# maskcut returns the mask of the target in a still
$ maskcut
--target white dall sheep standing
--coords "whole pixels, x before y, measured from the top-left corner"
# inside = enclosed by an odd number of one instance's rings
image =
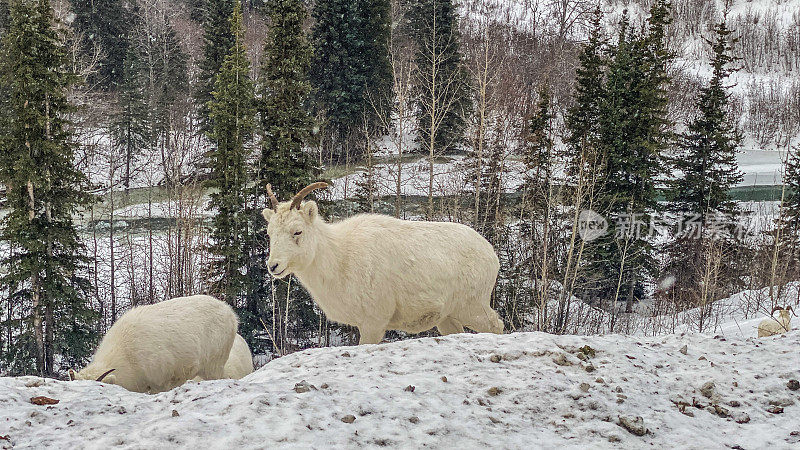
[[[790,312],[795,315],[792,306],[785,306],[782,308],[778,307],[774,307],[770,315],[772,316],[777,310],[779,313],[779,318],[771,317],[762,321],[758,327],[758,337],[764,337],[782,334],[791,330],[791,319]]]
[[[253,372],[254,368],[252,355],[248,345],[242,336],[236,334],[228,359],[224,367],[224,378],[239,379]]]
[[[417,333],[436,327],[442,335],[463,332],[465,326],[479,332],[503,333],[503,324],[496,312],[490,308],[490,299],[499,269],[499,261],[491,244],[470,227],[455,223],[406,221],[378,214],[361,214],[333,223],[327,223],[319,217],[315,201],[301,202],[313,190],[327,187],[326,183],[319,182],[304,188],[291,201],[280,203],[268,185],[272,208],[263,210],[270,242],[269,272],[279,279],[293,273],[306,288],[330,320],[359,327],[360,343],[379,343],[388,329]]]
[[[79,372],[70,371],[70,378],[101,381],[119,385],[131,391],[153,393],[167,391],[197,376],[206,379],[223,379],[225,365],[232,347],[238,326],[237,316],[228,304],[207,295],[196,295],[177,298],[150,305],[136,307],[122,315],[108,331],[98,347],[89,365]]]

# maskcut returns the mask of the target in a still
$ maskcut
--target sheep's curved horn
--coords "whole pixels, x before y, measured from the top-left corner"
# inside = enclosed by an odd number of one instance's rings
[[[322,189],[328,187],[328,184],[324,182],[316,182],[304,188],[300,191],[293,197],[291,202],[290,209],[299,209],[302,201],[309,193],[313,191],[318,189]]]
[[[97,382],[101,382],[104,378],[112,372],[116,370],[117,369],[111,369],[100,375],[96,380]]]
[[[273,192],[271,186],[271,184],[267,184],[266,188],[272,207],[273,210],[276,210],[278,206],[279,202],[277,198]]]

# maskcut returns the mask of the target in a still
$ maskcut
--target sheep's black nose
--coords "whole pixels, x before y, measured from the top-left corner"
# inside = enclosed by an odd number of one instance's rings
[[[273,264],[273,265],[269,267],[271,272],[274,272],[278,266],[278,263],[277,263]]]

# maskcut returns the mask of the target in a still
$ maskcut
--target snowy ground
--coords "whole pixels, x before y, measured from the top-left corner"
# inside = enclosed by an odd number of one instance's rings
[[[466,334],[374,345],[307,350],[275,360],[243,380],[191,383],[166,393],[151,395],[130,393],[119,387],[91,382],[63,382],[29,377],[0,379],[0,448],[173,448],[377,447],[608,448],[798,448],[800,444],[800,390],[790,390],[788,381],[800,378],[800,332],[795,330],[780,338],[723,338],[700,334],[674,335],[647,338],[618,335],[596,336],[558,336],[539,333],[518,333],[499,336]],[[39,395],[61,400],[57,405],[37,406],[29,400]],[[633,422],[641,416],[643,428],[631,427],[639,436],[622,427],[620,422]],[[312,385],[307,392],[295,385],[304,381]]]

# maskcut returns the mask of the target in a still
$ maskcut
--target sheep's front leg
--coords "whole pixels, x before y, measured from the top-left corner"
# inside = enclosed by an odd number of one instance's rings
[[[377,344],[381,342],[383,338],[386,330],[382,327],[379,328],[375,327],[366,327],[360,326],[358,327],[360,335],[359,345],[366,344]]]

